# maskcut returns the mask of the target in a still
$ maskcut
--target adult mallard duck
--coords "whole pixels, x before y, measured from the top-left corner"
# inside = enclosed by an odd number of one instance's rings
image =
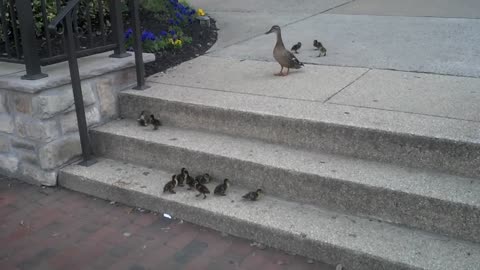
[[[281,34],[281,30],[278,25],[274,25],[269,31],[264,34],[269,34],[275,32],[277,36],[276,44],[273,51],[273,55],[275,59],[281,66],[281,71],[274,75],[281,76],[288,76],[290,68],[297,69],[301,68],[303,65],[294,55],[294,54],[287,50],[284,45]],[[283,68],[287,68],[287,72],[285,75],[283,72]]]

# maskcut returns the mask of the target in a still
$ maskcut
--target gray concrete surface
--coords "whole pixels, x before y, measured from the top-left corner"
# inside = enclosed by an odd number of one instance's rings
[[[304,44],[297,57],[303,62],[326,65],[347,66],[414,71],[465,76],[480,77],[480,45],[480,20],[462,19],[373,16],[353,15],[321,14],[283,28],[282,32],[285,44],[289,48],[298,41]],[[212,53],[209,55],[226,58],[246,59],[268,61],[274,61],[272,53],[275,42],[275,35],[263,35]],[[327,57],[318,57],[318,52],[313,50],[313,39],[319,39],[327,49]],[[265,25],[265,32],[271,26]]]
[[[311,204],[357,215],[372,217],[433,232],[456,236],[467,240],[480,242],[480,182],[472,179],[439,174],[421,170],[406,169],[394,166],[333,155],[328,155],[245,139],[210,133],[164,127],[158,132],[153,132],[151,128],[142,128],[134,121],[122,121],[110,123],[94,130],[92,138],[98,155],[116,159],[172,171],[185,166],[194,175],[207,172],[219,181],[229,177],[236,185],[255,190],[260,186],[271,195],[297,202]],[[457,223],[460,218],[463,222]],[[376,198],[370,200],[364,198]]]
[[[234,59],[227,59],[212,57],[200,57],[176,67],[174,72],[168,72],[165,74],[158,74],[148,79],[149,81],[175,85],[180,85],[233,92],[303,100],[324,101],[357,79],[368,70],[360,68],[346,68],[336,67],[314,66],[299,70],[293,70],[290,77],[279,78],[273,74],[280,72],[280,65],[272,63],[253,61],[241,61]],[[222,71],[219,77],[218,70]]]
[[[21,80],[21,76],[25,74],[22,72],[11,73],[0,77],[0,89],[13,90],[34,94],[39,91],[64,85],[71,83],[71,79],[68,66],[68,62],[63,62],[51,65],[42,68],[42,71],[50,76],[37,80]],[[81,58],[78,59],[80,76],[82,80],[102,75],[116,69],[128,68],[134,66],[135,60],[133,53],[131,56],[124,58],[110,58],[109,56],[113,52],[104,52],[106,53],[97,54]],[[155,60],[154,54],[144,53],[143,58],[145,63],[151,62]],[[7,65],[4,69],[11,70],[11,66]],[[0,68],[0,72],[3,70],[4,62]],[[18,67],[17,65],[12,68]]]
[[[430,115],[480,122],[480,79],[474,78],[467,78],[426,74],[412,73],[378,70],[372,70],[363,76],[353,84],[349,86],[332,98],[329,102],[341,104],[411,113]]]
[[[371,220],[348,216],[305,205],[289,202],[266,196],[256,203],[241,201],[240,196],[246,191],[234,186],[226,197],[211,197],[204,200],[195,197],[193,193],[184,189],[178,189],[177,195],[162,194],[162,187],[170,177],[170,173],[108,160],[102,160],[91,167],[71,166],[61,172],[59,181],[64,187],[99,197],[170,214],[175,217],[234,235],[260,242],[278,248],[334,264],[341,263],[348,269],[364,270],[379,269],[404,270],[408,269],[447,270],[453,269],[476,270],[480,262],[480,247],[473,244],[402,228]]]
[[[206,129],[238,136],[260,139],[275,143],[336,153],[385,162],[392,162],[409,166],[427,168],[475,177],[480,176],[480,144],[479,123],[407,113],[403,113],[366,108],[361,108],[314,102],[219,91],[160,84],[145,92],[136,92],[130,91],[120,97],[121,115],[130,118],[136,118],[141,110],[147,109],[155,113],[165,124],[196,129]]]
[[[405,0],[401,1],[393,0],[356,0],[342,6],[329,11],[328,13],[343,14],[366,15],[408,16],[415,17],[436,17],[471,18],[480,18],[480,1],[474,0]]]

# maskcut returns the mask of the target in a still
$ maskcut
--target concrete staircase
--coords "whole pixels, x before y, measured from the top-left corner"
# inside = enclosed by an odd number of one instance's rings
[[[175,217],[329,263],[342,263],[348,269],[362,270],[383,269],[446,269],[480,270],[480,142],[475,134],[476,123],[424,116],[337,106],[315,100],[290,98],[226,90],[208,86],[200,87],[193,82],[181,84],[188,63],[168,73],[151,78],[152,88],[144,91],[125,91],[119,97],[122,120],[114,121],[90,131],[99,163],[87,168],[75,165],[64,168],[59,177],[59,185],[99,197],[171,214]],[[208,186],[213,191],[214,186],[226,177],[233,183],[227,197],[210,196],[205,200],[195,197],[194,192],[178,187],[176,195],[162,194],[163,185],[182,167],[187,167],[193,176],[207,171],[216,181]],[[165,125],[156,131],[138,126],[135,120],[141,110],[147,109],[159,116]],[[241,201],[241,194],[259,187],[266,191],[266,196],[257,202]],[[236,81],[228,75],[236,71],[223,69],[226,77],[218,80]],[[244,82],[245,89],[256,89],[256,84]],[[299,84],[295,92],[309,87]],[[198,80],[205,78],[205,74],[196,74]],[[250,63],[257,66],[265,63]]]

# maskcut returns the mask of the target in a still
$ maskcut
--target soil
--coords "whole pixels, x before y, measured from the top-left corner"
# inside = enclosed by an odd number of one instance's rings
[[[211,18],[211,27],[207,29],[203,29],[198,25],[192,25],[192,36],[193,40],[191,44],[184,45],[180,50],[174,51],[168,51],[156,53],[156,60],[153,62],[145,64],[145,72],[147,77],[153,74],[164,71],[167,69],[194,58],[204,54],[217,40],[217,31],[215,21]]]

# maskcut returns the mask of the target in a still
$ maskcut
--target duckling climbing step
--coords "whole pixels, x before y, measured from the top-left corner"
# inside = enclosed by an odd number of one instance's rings
[[[235,185],[254,190],[262,186],[268,194],[301,203],[307,203],[353,214],[366,216],[438,233],[455,236],[472,241],[480,242],[480,180],[432,172],[427,170],[405,168],[387,164],[305,150],[248,139],[204,131],[199,131],[170,127],[163,127],[155,132],[149,127],[140,127],[135,121],[122,120],[112,122],[93,130],[91,136],[98,155],[152,167],[175,171],[186,166],[193,175],[206,172],[220,180],[228,177]]]
[[[264,243],[268,245],[330,263],[343,263],[347,269],[364,270],[380,269],[399,270],[409,269],[444,270],[458,269],[467,270],[477,270],[480,263],[480,246],[478,245],[391,225],[386,223],[328,211],[318,207],[287,201],[267,195],[257,202],[243,201],[240,197],[247,191],[237,186],[233,186],[226,196],[210,196],[205,200],[195,197],[194,192],[177,187],[177,194],[162,194],[162,188],[173,173],[112,160],[100,158],[98,163],[89,167],[73,165],[63,169],[60,174],[59,184],[67,188],[99,197],[164,213],[168,213],[175,217],[237,236]]]

